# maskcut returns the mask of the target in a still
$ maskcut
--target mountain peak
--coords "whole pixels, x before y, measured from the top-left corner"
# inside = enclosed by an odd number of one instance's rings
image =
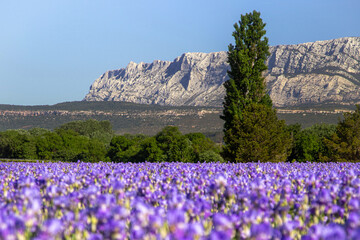
[[[227,75],[228,65],[226,52],[203,53],[199,52],[187,52],[176,58],[172,62],[168,61],[155,60],[151,64],[142,62],[138,63],[130,62],[126,68],[107,72],[94,82],[84,100],[89,101],[123,101],[139,103],[169,105],[214,106],[221,106],[223,101],[224,93],[223,83],[228,79]],[[360,37],[347,37],[337,39],[292,45],[280,45],[269,48],[271,53],[267,62],[269,69],[266,74],[267,88],[275,106],[292,106],[310,103],[320,103],[325,102],[348,103],[352,104],[360,102]]]

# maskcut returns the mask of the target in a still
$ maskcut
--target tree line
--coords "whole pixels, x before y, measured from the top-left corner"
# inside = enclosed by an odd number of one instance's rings
[[[35,128],[28,130],[9,130],[0,132],[0,158],[21,159],[31,159],[61,161],[77,161],[79,160],[89,162],[107,161],[118,162],[170,162],[174,161],[185,162],[193,162],[224,161],[220,155],[221,147],[201,133],[196,133],[182,134],[176,126],[167,126],[154,136],[136,135],[125,134],[116,136],[109,121],[85,120],[87,121],[75,121],[64,124],[52,131],[40,128]]]
[[[154,136],[124,134],[119,136],[115,134],[109,121],[85,120],[87,121],[75,121],[64,124],[52,131],[40,128],[35,128],[28,130],[9,130],[0,132],[0,158],[15,159],[28,159],[62,161],[79,161],[96,162],[101,161],[124,162],[215,162],[245,162],[270,161],[275,162],[280,160],[275,155],[266,159],[256,155],[265,152],[260,150],[261,146],[257,149],[250,145],[243,147],[257,152],[245,160],[229,159],[224,145],[218,145],[201,133],[194,133],[182,134],[176,126],[167,126]],[[344,118],[337,125],[317,124],[303,130],[300,124],[286,125],[284,134],[288,137],[290,145],[285,153],[286,157],[283,161],[314,162],[347,161],[360,161],[360,108],[359,105],[354,113],[345,113]]]

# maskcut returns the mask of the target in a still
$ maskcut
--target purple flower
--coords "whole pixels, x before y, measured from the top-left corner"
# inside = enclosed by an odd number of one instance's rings
[[[292,221],[288,221],[283,224],[282,229],[283,233],[288,234],[290,234],[290,232],[298,228],[299,226],[300,228],[300,223],[298,221],[294,220]]]
[[[121,206],[116,206],[111,209],[111,215],[114,220],[123,220],[129,217],[130,215],[130,211],[127,209]]]
[[[358,198],[351,198],[348,204],[348,205],[350,211],[355,210],[359,210],[360,206],[360,202]]]
[[[227,215],[221,214],[218,213],[213,216],[213,223],[215,231],[222,234],[227,236],[230,238],[233,236],[234,232],[234,228],[233,224]]]
[[[154,214],[155,215],[150,215],[149,220],[152,230],[157,231],[157,229],[158,229],[163,226],[163,219],[160,215]]]
[[[142,222],[143,225],[147,225],[149,220],[149,216],[154,212],[152,207],[146,204],[139,199],[135,201],[133,208],[133,215],[134,213],[138,221]]]
[[[143,239],[145,234],[146,234],[145,229],[141,227],[141,226],[137,224],[133,224],[130,229],[130,239]]]
[[[187,236],[191,239],[193,239],[201,237],[204,235],[204,230],[203,226],[199,223],[192,223],[188,225],[187,234]]]
[[[253,224],[251,227],[251,237],[258,240],[264,240],[271,239],[271,238],[273,234],[273,230],[270,224],[268,223],[263,223],[259,224]]]
[[[359,177],[360,163],[251,163],[241,164],[135,163],[59,163],[0,163],[0,229],[0,239],[16,239],[28,234],[33,239],[75,238],[80,234],[83,238],[98,239],[221,239],[221,240],[238,238],[251,239],[287,239],[301,237],[305,239],[357,239],[360,234],[360,182]],[[333,223],[346,221],[343,226]],[[306,234],[301,236],[295,234]]]
[[[349,239],[354,240],[360,240],[360,228],[358,228],[354,230],[350,236],[351,238]]]
[[[45,221],[40,232],[36,237],[35,239],[40,240],[50,239],[54,239],[55,237],[60,235],[63,229],[62,222],[57,219],[50,219]]]
[[[227,184],[227,178],[222,174],[218,174],[215,178],[215,182],[217,186],[226,186]]]
[[[317,197],[318,202],[321,204],[330,204],[332,200],[330,192],[328,189],[321,189]]]
[[[174,210],[170,210],[167,215],[169,225],[173,225],[178,223],[182,223],[185,222],[185,212],[181,211],[183,210],[176,209]]]
[[[52,220],[47,220],[44,224],[44,228],[46,232],[53,236],[57,235],[62,229],[62,224],[60,220],[56,219],[50,219]]]
[[[325,226],[325,225],[318,224],[313,226],[309,229],[309,233],[305,236],[304,235],[303,239],[312,239],[341,240],[345,240],[346,238],[346,233],[343,227],[337,224],[330,224]]]
[[[228,234],[223,232],[224,231],[218,231],[214,230],[210,233],[209,240],[228,240],[233,239]]]
[[[324,227],[321,234],[322,238],[328,240],[345,240],[346,238],[346,233],[343,227],[337,224],[329,224],[329,225]]]
[[[103,240],[103,236],[100,234],[90,234],[88,240]]]
[[[358,228],[356,227],[360,227],[360,217],[358,213],[356,212],[353,212],[349,213],[349,216],[346,222],[347,227],[353,229]]]

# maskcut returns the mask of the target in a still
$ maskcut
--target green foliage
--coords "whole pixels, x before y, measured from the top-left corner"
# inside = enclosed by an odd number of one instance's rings
[[[226,90],[224,102],[224,107],[222,119],[225,119],[224,130],[225,132],[232,127],[232,122],[235,120],[242,120],[241,114],[243,110],[248,104],[255,103],[264,103],[272,107],[272,101],[266,93],[265,81],[262,75],[263,71],[267,70],[267,66],[265,62],[270,53],[269,52],[268,40],[265,36],[266,32],[264,28],[266,24],[262,22],[259,12],[253,11],[254,12],[245,15],[241,15],[241,20],[234,25],[235,30],[232,35],[235,39],[235,47],[231,43],[228,48],[228,61],[231,69],[228,72],[230,79],[223,84]]]
[[[111,141],[107,142],[106,138],[94,137],[94,133],[100,133],[100,128],[109,133],[112,131],[106,124],[97,128],[101,125],[92,121],[82,122],[77,121],[66,124],[60,127],[54,131],[38,128],[27,130],[11,130],[0,133],[0,158],[27,159],[31,159],[67,161],[78,161],[78,160],[90,162],[106,161],[123,162],[142,162],[147,161],[151,162],[176,161],[188,162],[209,161],[222,161],[220,154],[220,147],[200,133],[194,133],[183,135],[177,127],[170,126],[166,127],[155,136],[149,137],[142,135],[131,135],[127,134],[112,137]],[[93,130],[90,126],[95,126]]]
[[[201,152],[199,153],[198,158],[198,162],[224,162],[224,160],[219,153],[217,153],[211,150],[206,150],[208,151]]]
[[[145,139],[140,143],[140,150],[138,153],[138,158],[137,156],[138,161],[159,162],[165,161],[165,157],[164,153],[160,147],[159,147],[158,143],[154,137],[150,137]]]
[[[0,156],[4,158],[28,159],[32,159],[36,158],[36,150],[33,138],[27,131],[21,130],[9,130],[0,133]]]
[[[221,150],[220,146],[217,145],[211,140],[201,133],[190,133],[185,135],[185,137],[189,139],[191,142],[192,149],[193,153],[193,162],[219,162],[224,161],[220,155]]]
[[[0,157],[18,159],[35,159],[50,160],[73,161],[80,160],[94,162],[106,160],[107,147],[110,141],[106,139],[112,136],[111,124],[110,126],[108,121],[99,122],[92,120],[88,120],[90,121],[69,123],[62,126],[53,132],[45,129],[35,128],[28,130],[10,130],[0,133]]]
[[[295,124],[286,125],[285,130],[286,131],[289,133],[293,141],[291,142],[294,142],[296,137],[301,131],[301,126],[302,128],[301,124],[297,123]]]
[[[299,135],[297,140],[295,143],[294,159],[301,162],[315,161],[318,160],[320,149],[321,142],[322,140],[315,134],[310,131],[302,131]]]
[[[114,137],[113,137],[110,143],[110,147],[108,153],[108,157],[112,160],[110,161],[119,162],[137,162],[137,154],[139,153],[140,149],[140,141],[145,138],[140,137],[122,136],[116,136]]]
[[[337,124],[335,133],[331,137],[324,139],[325,147],[326,145],[327,150],[326,154],[320,156],[322,161],[336,161],[340,162],[349,161],[353,161],[357,162],[360,161],[360,105],[356,105],[356,110],[352,113],[344,113],[344,119]]]
[[[289,157],[289,161],[297,161],[301,162],[316,161],[321,161],[319,157],[327,154],[327,149],[324,143],[325,139],[330,137],[335,131],[336,127],[335,125],[321,124],[316,124],[311,127],[305,129],[301,131],[297,131],[294,135],[293,148],[290,156]]]
[[[228,144],[224,146],[223,155],[226,160],[230,159],[236,162],[248,162],[252,161],[271,162],[276,162],[285,161],[288,155],[291,140],[289,132],[284,131],[286,122],[277,120],[276,114],[275,110],[263,104],[252,104],[247,106],[246,106],[242,113],[243,117],[243,121],[234,121],[233,127],[226,132],[224,139]]]
[[[179,131],[178,127],[171,126],[167,126],[154,137],[158,143],[160,148],[165,154],[165,161],[170,162],[191,162],[192,156],[191,141]]]
[[[134,136],[128,135],[120,136],[116,136],[112,139],[108,153],[108,157],[115,162],[142,162],[146,161],[151,162],[164,162],[162,161],[173,162],[177,161],[180,162],[217,161],[222,161],[220,154],[220,147],[216,146],[214,142],[207,138],[202,133],[194,133],[183,135],[176,126],[167,126],[154,137],[145,137],[140,135]],[[207,157],[211,157],[208,159],[204,159]]]
[[[79,160],[91,162],[105,161],[106,159],[107,149],[114,134],[113,133],[112,127],[109,121],[85,120],[87,121],[76,121],[67,123],[62,125],[54,131],[62,138],[63,148],[59,150],[54,154],[53,158],[66,161],[75,161]]]
[[[259,12],[254,11],[245,15],[241,15],[241,19],[238,24],[234,25],[235,30],[232,35],[235,39],[235,46],[230,44],[228,50],[228,61],[230,65],[230,70],[228,73],[230,79],[224,83],[226,93],[224,101],[224,109],[221,118],[225,120],[224,127],[224,139],[225,145],[223,155],[226,160],[238,162],[259,161],[274,161],[276,162],[285,160],[290,146],[290,135],[285,132],[285,126],[284,122],[277,119],[276,113],[272,106],[272,102],[269,96],[266,92],[265,80],[262,73],[267,69],[266,61],[270,53],[269,52],[268,40],[265,36],[266,32],[264,28],[266,24],[261,20]]]
[[[57,153],[63,149],[63,144],[62,139],[57,133],[51,132],[44,132],[43,134],[36,136],[35,140],[36,150],[37,155],[38,159],[50,160],[54,159],[54,157]]]
[[[107,149],[104,143],[97,139],[90,139],[87,143],[85,147],[81,153],[80,152],[74,160],[76,160],[74,161],[80,160],[88,162],[108,161],[107,157],[106,159]]]
[[[53,157],[55,160],[72,161],[83,160],[78,158],[80,157],[78,156],[82,156],[83,153],[87,147],[87,146],[89,139],[88,137],[82,136],[72,130],[58,130],[57,133],[61,138],[62,140],[62,147],[55,153]]]
[[[29,130],[28,131],[29,134],[35,137],[41,136],[52,131],[45,129],[37,127],[36,127],[34,128],[33,128]]]
[[[91,119],[90,120],[82,121],[75,121],[64,124],[57,128],[56,131],[69,130],[71,130],[80,135],[85,136],[89,138],[94,138],[99,140],[105,142],[109,143],[113,136],[114,135],[111,124],[109,121],[98,121]]]

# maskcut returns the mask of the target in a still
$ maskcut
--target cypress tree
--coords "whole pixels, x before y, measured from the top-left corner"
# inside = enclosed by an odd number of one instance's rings
[[[267,70],[266,61],[269,55],[269,49],[268,40],[265,36],[266,32],[265,28],[266,24],[261,20],[259,12],[255,11],[241,16],[239,24],[234,23],[235,30],[232,35],[235,40],[235,45],[230,44],[228,48],[228,62],[231,68],[228,72],[229,80],[224,83],[226,93],[223,104],[224,105],[223,114],[221,117],[225,121],[224,126],[224,140],[225,144],[223,152],[223,156],[226,160],[239,162],[256,161],[284,161],[289,147],[290,138],[285,131],[285,122],[277,120],[276,111],[272,107],[272,102],[266,91],[265,79],[262,74]]]

